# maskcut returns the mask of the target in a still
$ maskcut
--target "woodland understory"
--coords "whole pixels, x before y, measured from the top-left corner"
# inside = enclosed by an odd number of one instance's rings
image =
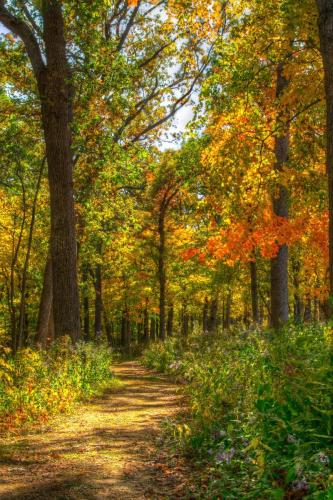
[[[190,470],[184,498],[231,499],[333,499],[332,395],[333,287],[333,0],[0,0],[0,433],[4,437],[44,423],[56,414],[69,412],[84,400],[118,385],[112,370],[120,358],[138,358],[146,367],[168,374],[184,394],[186,403],[182,411],[166,420],[160,433],[167,450],[186,461]],[[146,372],[140,378],[141,389],[149,378]],[[160,387],[158,408],[162,408],[162,391]],[[164,488],[162,498],[172,498]]]

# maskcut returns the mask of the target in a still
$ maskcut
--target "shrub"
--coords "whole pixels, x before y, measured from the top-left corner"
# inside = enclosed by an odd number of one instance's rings
[[[0,408],[1,430],[11,429],[28,422],[33,422],[37,420],[45,420],[52,414],[69,410],[75,401],[91,396],[97,392],[112,379],[111,364],[112,359],[110,350],[106,347],[80,343],[74,349],[69,339],[63,338],[56,342],[48,351],[36,350],[29,348],[23,349],[14,357],[3,349],[0,365]]]
[[[332,443],[332,370],[331,329],[320,326],[289,327],[277,335],[257,331],[245,334],[232,334],[214,339],[199,337],[192,338],[185,351],[171,350],[170,344],[154,346],[143,355],[145,362],[152,360],[153,365],[178,374],[186,380],[185,390],[189,403],[190,416],[173,427],[173,434],[178,444],[206,469],[209,480],[199,498],[324,498],[333,498],[331,467],[333,462]]]

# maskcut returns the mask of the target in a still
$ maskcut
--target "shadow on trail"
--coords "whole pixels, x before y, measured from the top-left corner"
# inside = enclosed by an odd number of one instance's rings
[[[156,450],[156,439],[160,433],[159,425],[164,418],[168,418],[179,409],[180,397],[176,395],[176,387],[165,379],[155,376],[134,363],[127,363],[116,367],[116,373],[124,385],[116,392],[107,392],[85,408],[83,413],[62,419],[61,425],[47,433],[31,435],[12,443],[2,445],[0,452],[0,499],[73,499],[77,500],[84,499],[114,498],[119,500],[132,499],[179,498],[175,485],[184,481],[164,468],[161,474],[161,464],[152,459],[152,451]]]

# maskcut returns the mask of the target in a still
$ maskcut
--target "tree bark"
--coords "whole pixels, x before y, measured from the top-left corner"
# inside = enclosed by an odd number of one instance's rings
[[[53,276],[53,308],[55,331],[56,338],[65,335],[70,335],[74,342],[80,338],[80,314],[77,278],[77,253],[73,188],[73,173],[70,124],[71,120],[72,88],[70,72],[66,56],[66,44],[64,34],[64,25],[61,4],[58,0],[43,1],[44,36],[47,65],[46,70],[42,72],[39,82],[41,100],[42,118],[45,138],[50,190],[51,216],[51,245]]]
[[[271,259],[271,312],[272,326],[277,330],[287,322],[289,318],[288,278],[288,248],[286,244],[279,245],[277,256]],[[274,169],[278,172],[282,172],[288,161],[289,145],[289,127],[284,122],[281,112],[276,123],[280,129],[275,140],[275,153],[276,161]],[[278,185],[278,195],[273,200],[273,211],[276,216],[284,218],[288,218],[288,196],[287,189],[282,185]],[[279,64],[277,72],[276,95],[277,99],[281,98],[288,87],[289,83],[283,72],[284,69],[283,64]]]
[[[251,261],[250,264],[251,286],[251,291],[252,313],[252,318],[254,323],[257,324],[259,323],[259,314],[258,295],[258,291],[257,270],[257,266],[256,261]]]
[[[331,301],[333,296],[333,0],[317,0],[318,12],[318,22],[320,41],[320,46],[323,63],[324,73],[324,78],[326,101],[326,165],[328,180],[329,210],[329,290]],[[333,308],[331,303],[328,308],[328,313],[331,318],[333,315]]]
[[[52,275],[52,261],[50,253],[48,255],[44,273],[43,285],[39,309],[37,325],[36,343],[40,345],[45,348],[48,342],[50,323],[53,323],[52,304],[53,298]]]

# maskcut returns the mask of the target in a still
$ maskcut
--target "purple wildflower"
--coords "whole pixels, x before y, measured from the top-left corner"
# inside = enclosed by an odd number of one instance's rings
[[[226,451],[222,453],[218,453],[216,457],[216,461],[220,463],[224,462],[229,464],[234,456],[236,451],[234,450],[236,449],[232,448],[228,451]]]
[[[292,490],[295,491],[307,491],[309,490],[309,486],[306,480],[306,479],[302,478],[304,479],[299,479],[292,482]]]

